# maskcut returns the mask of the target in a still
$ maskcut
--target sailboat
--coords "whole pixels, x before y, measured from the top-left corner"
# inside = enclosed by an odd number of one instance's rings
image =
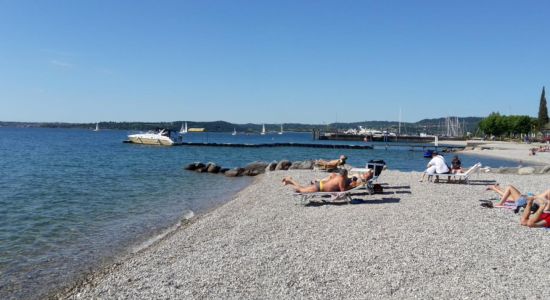
[[[232,133],[232,134],[234,137],[237,133],[235,127],[234,130]]]
[[[280,135],[284,134],[283,133],[283,126],[281,123],[281,127],[280,132],[277,133]]]
[[[182,122],[182,126],[179,132],[181,134],[186,134],[188,132],[187,123],[186,121],[185,124],[185,128],[183,123]]]
[[[99,124],[97,121],[95,129],[92,131],[99,131]]]
[[[266,133],[265,124],[262,125],[262,130],[261,135],[265,135]]]

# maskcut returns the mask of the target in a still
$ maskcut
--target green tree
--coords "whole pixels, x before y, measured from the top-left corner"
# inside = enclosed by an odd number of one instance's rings
[[[543,85],[543,87],[540,100],[538,116],[538,126],[539,130],[543,128],[549,121],[547,106],[547,104],[545,96],[545,88]]]
[[[497,112],[493,112],[487,117],[482,120],[479,124],[479,128],[485,133],[490,135],[499,136],[509,131],[507,123],[504,117]]]

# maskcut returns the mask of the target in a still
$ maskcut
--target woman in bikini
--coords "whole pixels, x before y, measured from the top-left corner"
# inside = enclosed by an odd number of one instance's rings
[[[550,200],[550,189],[538,195],[534,196],[530,195],[530,193],[527,195],[522,194],[514,185],[510,185],[503,190],[498,184],[494,185],[491,185],[486,188],[486,190],[491,190],[495,192],[501,196],[499,203],[495,206],[500,207],[504,206],[506,202],[511,202],[516,203],[519,199],[524,198],[527,200],[538,198],[543,199]]]

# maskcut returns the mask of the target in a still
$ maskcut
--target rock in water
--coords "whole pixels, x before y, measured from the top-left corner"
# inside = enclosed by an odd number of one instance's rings
[[[313,169],[313,161],[309,160],[304,160],[306,161],[299,161],[293,162],[289,169],[303,169],[301,170],[309,169]]]
[[[267,167],[266,166],[266,171],[274,171],[277,165],[277,161],[271,161],[273,162],[269,163]]]
[[[250,163],[244,167],[245,171],[246,174],[247,172],[247,175],[251,173],[258,173],[255,175],[262,173],[264,173],[266,168],[268,165],[268,163],[259,161],[254,162]]]
[[[205,166],[206,165],[200,162],[195,162],[193,163],[192,163],[188,165],[183,169],[188,170],[197,170],[199,168],[204,168]]]
[[[207,169],[207,172],[217,174],[215,173],[219,173],[219,172],[221,168],[221,167],[216,165],[216,164],[213,163],[209,165]]]
[[[223,174],[226,176],[231,177],[235,177],[242,176],[242,175],[245,170],[244,168],[236,168],[228,170]]]
[[[276,170],[288,170],[292,163],[288,160],[281,160],[277,165],[275,169]]]

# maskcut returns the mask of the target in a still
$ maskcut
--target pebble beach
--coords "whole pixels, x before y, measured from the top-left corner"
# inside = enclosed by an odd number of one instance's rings
[[[304,184],[315,178],[323,178],[327,173],[307,170],[275,171],[257,176],[254,183],[237,194],[233,200],[203,215],[193,219],[151,246],[127,257],[90,276],[84,281],[55,295],[59,298],[83,299],[98,298],[141,298],[236,299],[264,298],[289,299],[303,298],[316,299],[430,298],[441,299],[541,299],[549,297],[550,231],[543,229],[531,229],[519,225],[519,216],[505,208],[482,208],[479,200],[495,198],[495,193],[485,191],[485,186],[497,182],[503,186],[513,184],[525,192],[541,192],[547,189],[550,175],[518,175],[483,173],[474,176],[470,185],[460,184],[418,182],[421,173],[392,171],[391,166],[378,178],[385,191],[381,194],[369,195],[358,192],[350,204],[299,205],[293,195],[292,189],[281,184],[282,177],[290,175]]]

